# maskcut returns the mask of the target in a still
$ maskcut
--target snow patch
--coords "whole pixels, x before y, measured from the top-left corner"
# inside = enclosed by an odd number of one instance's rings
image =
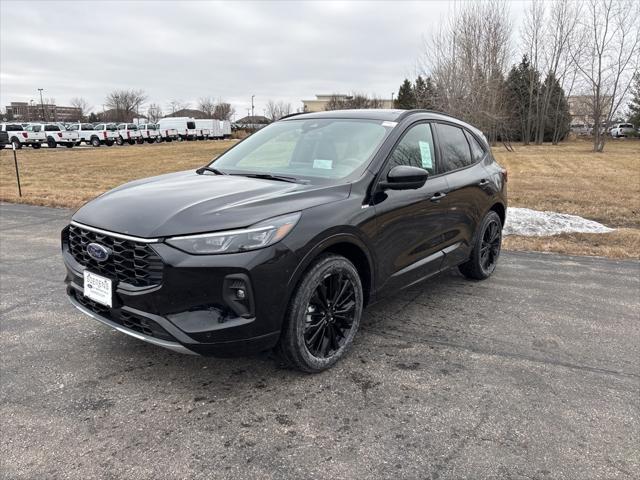
[[[607,233],[614,230],[599,223],[579,216],[547,211],[539,211],[526,208],[517,208],[509,207],[507,210],[507,219],[503,234],[508,235],[537,236],[547,236],[565,233]]]

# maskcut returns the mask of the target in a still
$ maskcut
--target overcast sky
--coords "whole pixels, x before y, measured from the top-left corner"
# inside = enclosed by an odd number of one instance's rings
[[[235,106],[238,118],[245,115],[255,93],[256,114],[262,114],[267,99],[283,100],[291,103],[294,111],[302,106],[301,100],[311,98],[317,93],[362,92],[389,99],[405,76],[413,77],[424,40],[448,16],[460,8],[461,2],[429,2],[371,1],[346,2],[278,1],[274,2],[140,1],[26,1],[0,0],[0,103],[3,107],[11,101],[39,101],[37,88],[44,88],[44,96],[54,98],[59,105],[67,105],[72,97],[83,97],[99,112],[107,93],[118,88],[139,88],[147,93],[149,102],[159,103],[166,112],[168,102],[173,99],[189,102],[193,108],[201,96],[219,97]],[[516,31],[522,18],[523,1],[509,4]]]

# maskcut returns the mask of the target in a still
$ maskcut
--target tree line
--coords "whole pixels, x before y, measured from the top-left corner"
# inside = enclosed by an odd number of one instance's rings
[[[418,61],[417,76],[413,82],[406,78],[399,88],[396,104],[399,108],[430,108],[453,115],[478,126],[491,142],[502,141],[508,145],[512,141],[540,144],[546,141],[557,143],[568,134],[571,118],[568,97],[573,95],[580,98],[593,126],[594,139],[593,151],[603,151],[606,140],[606,129],[622,112],[622,104],[631,96],[628,114],[635,112],[637,123],[639,105],[638,94],[638,70],[640,66],[640,2],[632,0],[572,0],[532,1],[524,16],[524,23],[518,44],[521,61],[515,65],[508,64],[514,53],[512,46],[512,30],[507,1],[491,0],[486,2],[471,2],[464,4],[459,12],[441,25],[438,31],[426,39],[422,54]]]

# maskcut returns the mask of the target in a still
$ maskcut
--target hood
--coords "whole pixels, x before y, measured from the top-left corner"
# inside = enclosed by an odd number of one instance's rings
[[[94,227],[125,234],[148,238],[182,235],[246,227],[271,217],[302,210],[318,205],[340,200],[349,197],[350,185],[317,186],[229,175],[196,174],[194,170],[148,178],[128,183],[106,193],[84,205],[73,215],[73,220]]]

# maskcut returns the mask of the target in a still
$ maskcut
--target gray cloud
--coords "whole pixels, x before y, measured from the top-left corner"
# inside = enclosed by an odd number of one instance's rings
[[[221,97],[234,105],[239,116],[245,114],[252,94],[256,94],[256,112],[260,114],[267,99],[289,101],[295,109],[301,107],[300,100],[321,93],[358,91],[388,98],[405,76],[413,76],[416,59],[422,47],[422,39],[459,5],[448,2],[320,2],[304,1],[292,2],[116,1],[107,2],[79,1],[16,2],[3,0],[0,5],[0,102],[37,100],[37,88],[44,87],[46,96],[55,98],[59,104],[65,104],[74,96],[84,96],[97,110],[101,109],[106,94],[114,88],[140,88],[146,91],[150,101],[160,103],[165,110],[168,100],[179,99],[194,104],[200,96]]]

